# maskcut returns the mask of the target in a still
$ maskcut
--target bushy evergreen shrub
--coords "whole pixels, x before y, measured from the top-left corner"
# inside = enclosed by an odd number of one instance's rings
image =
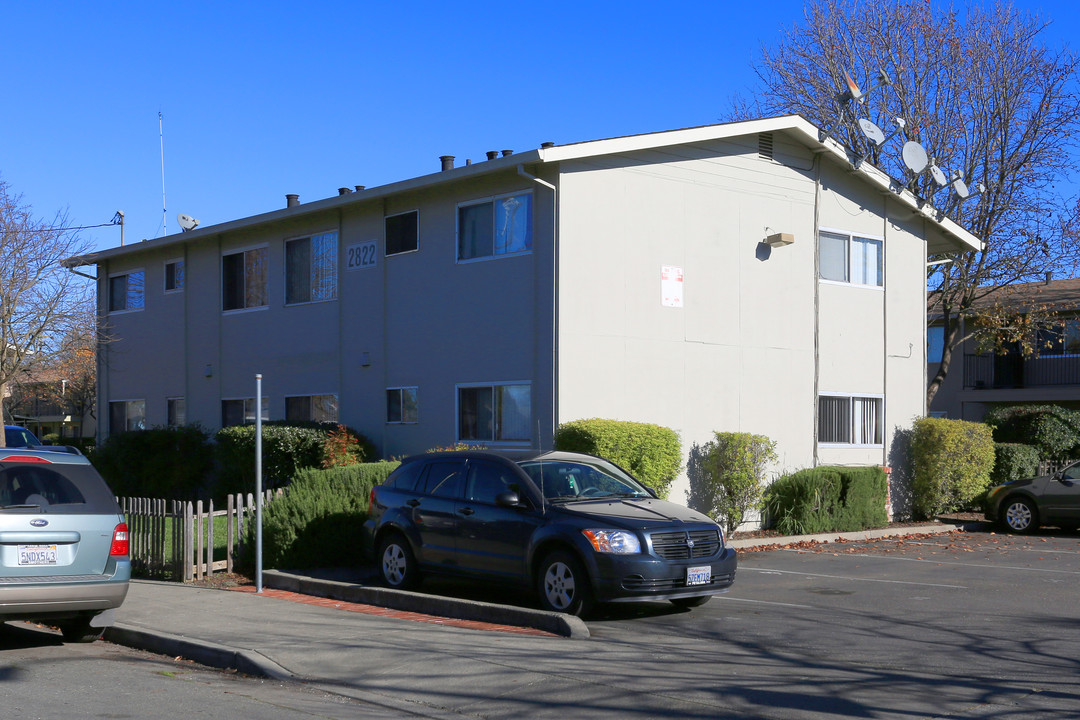
[[[368,501],[372,486],[382,483],[399,462],[378,462],[335,467],[327,469],[308,468],[298,471],[282,496],[267,504],[263,511],[263,565],[268,568],[289,569],[357,566],[363,562],[361,537],[362,527],[367,515]],[[243,566],[249,568],[254,565],[255,525],[251,522],[245,527],[245,540],[240,559]]]
[[[999,443],[1034,445],[1042,459],[1056,461],[1080,457],[1080,412],[1053,405],[1024,405],[993,408],[984,416],[984,422],[992,427],[994,440]]]
[[[995,463],[991,476],[993,484],[999,484],[1014,480],[1037,476],[1040,461],[1038,449],[1031,445],[1008,443],[995,443]]]
[[[137,430],[112,434],[96,452],[87,456],[106,480],[115,495],[124,496],[189,500],[198,498],[211,476],[213,468],[213,449],[207,433],[199,426]]]
[[[785,534],[808,534],[830,532],[848,532],[884,526],[888,523],[887,508],[887,476],[881,467],[822,466],[803,470],[781,477],[769,486],[765,494],[764,507],[774,529]]]
[[[913,464],[913,509],[918,516],[931,519],[940,513],[974,508],[990,485],[995,455],[991,429],[987,424],[944,418],[920,418],[914,422],[911,447]]]
[[[666,497],[671,484],[681,469],[681,446],[678,434],[673,429],[651,424],[603,419],[584,419],[561,424],[555,433],[555,447],[559,450],[587,453],[604,458],[624,468],[644,484],[656,491],[659,496]]]
[[[748,513],[759,508],[764,486],[766,466],[776,461],[775,443],[766,436],[735,432],[714,432],[714,439],[695,452],[689,500],[690,506],[723,523],[728,534],[740,526]]]

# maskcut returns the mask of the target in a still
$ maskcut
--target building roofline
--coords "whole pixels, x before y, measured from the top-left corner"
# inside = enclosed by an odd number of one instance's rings
[[[384,185],[331,197],[180,233],[68,258],[62,263],[69,268],[95,264],[115,257],[197,240],[287,219],[295,219],[357,203],[512,169],[519,165],[546,164],[688,144],[712,141],[767,132],[786,132],[815,152],[824,153],[838,162],[851,166],[846,148],[833,138],[821,139],[821,130],[800,115],[786,115],[776,117],[701,126],[558,145],[517,153]],[[978,238],[948,217],[938,217],[937,211],[908,190],[895,193],[890,175],[864,161],[852,171],[884,194],[888,194],[933,224],[957,245],[957,250],[978,251],[984,246]]]

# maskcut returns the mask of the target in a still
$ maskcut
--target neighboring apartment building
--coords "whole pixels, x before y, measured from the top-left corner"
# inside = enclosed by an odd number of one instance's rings
[[[983,299],[976,307],[999,303],[1021,313],[1032,307],[1046,307],[1061,314],[1061,319],[1039,329],[1035,354],[1025,358],[1018,345],[1007,347],[1005,352],[979,352],[975,339],[969,339],[954,351],[947,376],[931,403],[931,413],[938,416],[980,421],[991,407],[1024,404],[1054,404],[1073,409],[1080,409],[1080,278],[1052,280],[1049,275],[1045,281],[1009,286]],[[943,345],[944,328],[934,323],[933,306],[928,331],[928,373],[932,376],[939,369]],[[962,319],[962,331],[965,336],[973,329]]]
[[[290,195],[287,208],[70,260],[69,265],[97,265],[100,306],[114,338],[100,355],[99,394],[103,431],[198,421],[208,428],[254,420],[258,405],[265,418],[336,420],[359,429],[390,457],[460,442],[498,447],[551,447],[554,427],[567,420],[600,417],[662,424],[680,432],[685,452],[711,439],[713,430],[761,432],[778,442],[779,470],[826,464],[889,464],[891,437],[925,412],[925,264],[928,253],[974,249],[980,242],[950,220],[931,217],[909,193],[893,193],[887,176],[866,164],[854,170],[843,149],[799,116],[788,116],[535,149],[458,167],[446,156],[438,173],[303,204]],[[255,403],[255,373],[262,373],[264,399]],[[682,477],[671,497],[681,501],[687,485]]]
[[[75,440],[94,439],[97,427],[94,404],[91,396],[83,391],[83,387],[70,382],[60,373],[51,369],[36,369],[19,378],[5,400],[6,417],[16,424],[28,427],[40,440],[52,435],[57,435],[58,442]],[[70,383],[72,391],[68,392]]]

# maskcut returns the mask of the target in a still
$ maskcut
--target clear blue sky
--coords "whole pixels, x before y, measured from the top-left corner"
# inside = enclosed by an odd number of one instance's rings
[[[802,1],[622,3],[317,2],[253,2],[115,3],[7,3],[0,12],[4,102],[0,118],[0,175],[43,218],[66,209],[74,226],[108,223],[118,209],[127,215],[127,242],[179,232],[175,216],[182,211],[209,225],[285,207],[285,193],[298,193],[304,203],[334,195],[341,186],[374,186],[438,171],[440,154],[479,161],[487,150],[528,150],[546,141],[564,143],[720,122],[736,94],[750,92],[756,82],[751,68],[760,48],[802,17]],[[1059,46],[1078,36],[1080,11],[1064,1],[1018,0],[1017,5],[1055,21],[1045,40]],[[118,227],[84,231],[96,248],[119,245]],[[159,112],[163,114],[166,228],[163,215]]]

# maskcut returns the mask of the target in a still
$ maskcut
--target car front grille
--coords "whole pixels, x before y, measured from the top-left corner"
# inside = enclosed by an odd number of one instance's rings
[[[647,591],[656,592],[682,590],[688,587],[684,578],[651,579],[647,580],[639,575],[625,577],[621,580],[623,589],[631,591]],[[695,589],[702,588],[707,588],[718,585],[730,585],[734,579],[732,573],[722,575],[713,575],[709,584],[689,586]]]
[[[718,529],[702,529],[687,531],[655,533],[651,535],[653,551],[659,557],[670,560],[680,560],[709,557],[718,553],[722,546],[720,535]]]

